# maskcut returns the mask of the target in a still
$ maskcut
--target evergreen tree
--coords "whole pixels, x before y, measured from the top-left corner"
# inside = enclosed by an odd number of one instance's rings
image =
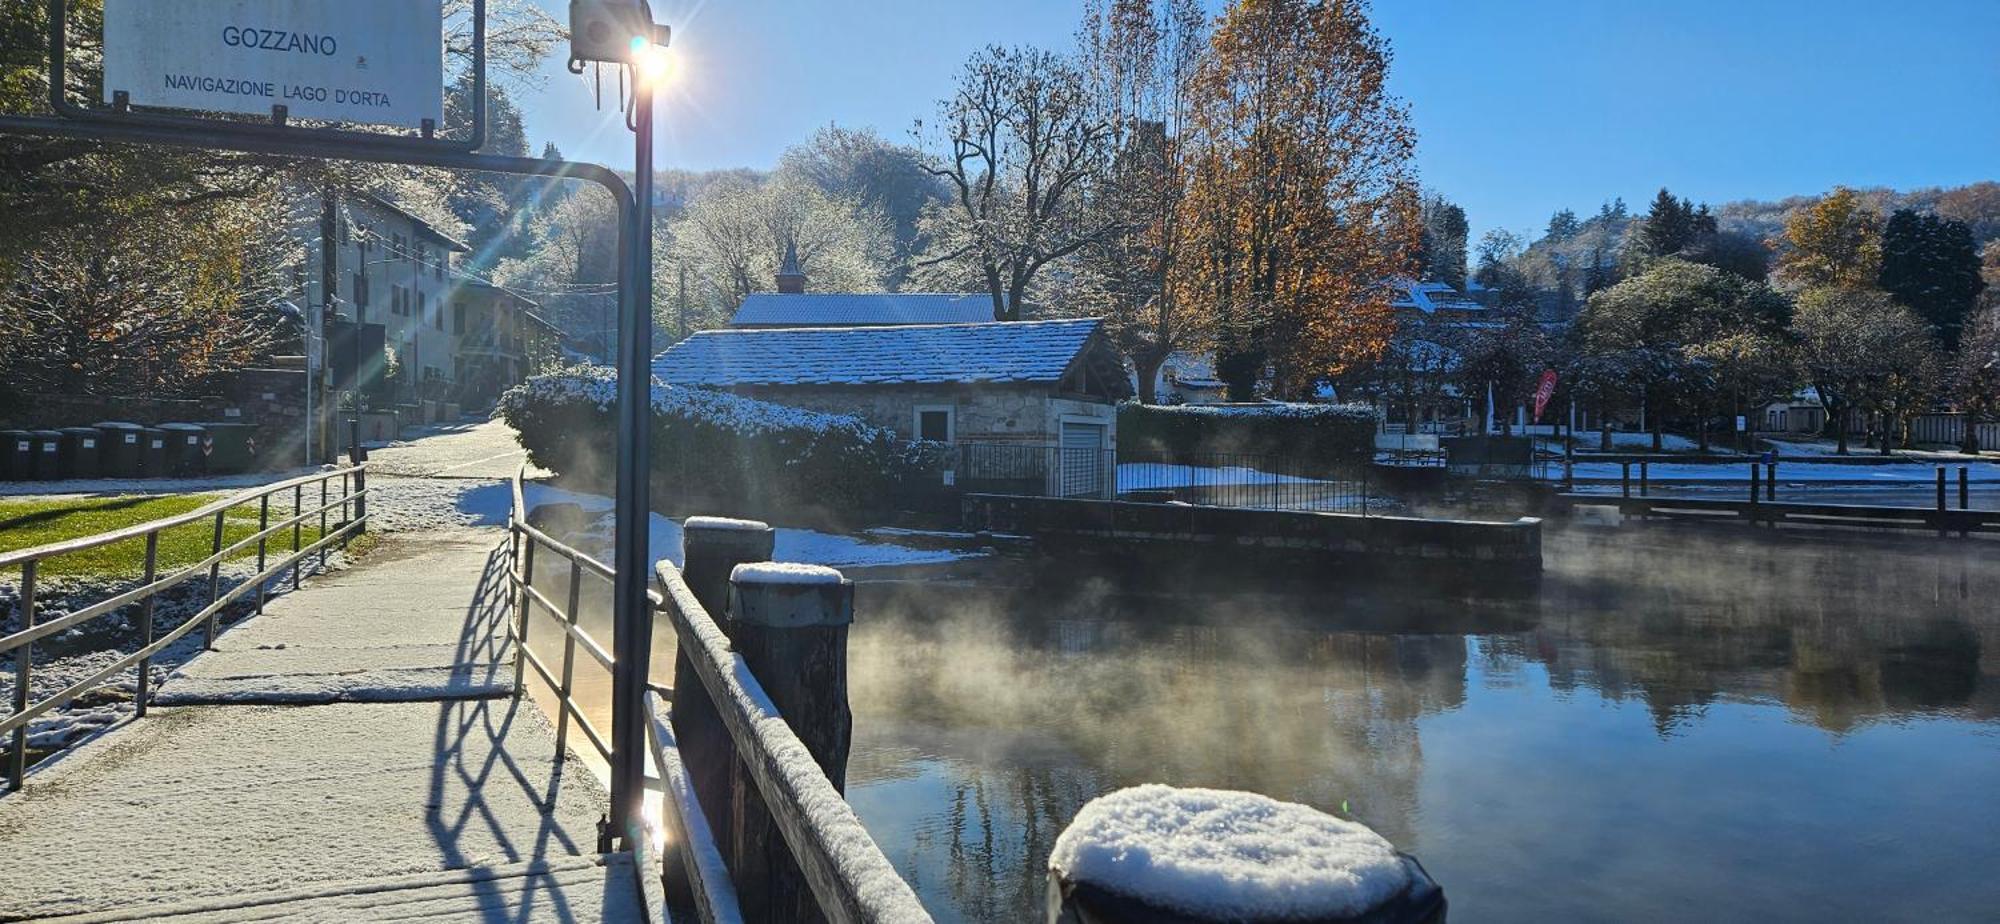
[[[1566,241],[1576,236],[1583,228],[1574,211],[1567,209],[1562,209],[1552,214],[1547,227],[1546,239],[1558,242]]]
[[[1440,281],[1462,290],[1466,284],[1469,225],[1463,208],[1447,200],[1441,195],[1434,194],[1426,198],[1422,208],[1423,224],[1419,265],[1422,279]]]
[[[1968,224],[1904,208],[1894,212],[1883,227],[1879,285],[1901,304],[1913,310],[1936,328],[1947,348],[1956,348],[1965,319],[1985,285],[1980,273],[1980,259]]]

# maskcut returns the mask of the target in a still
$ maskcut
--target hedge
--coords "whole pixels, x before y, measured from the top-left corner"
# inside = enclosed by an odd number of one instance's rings
[[[939,448],[930,444],[902,442],[893,431],[869,426],[856,417],[810,411],[704,389],[670,386],[655,381],[651,388],[653,489],[657,506],[674,511],[748,516],[811,517],[880,509],[892,503],[897,487],[924,472]],[[615,468],[616,373],[606,367],[579,366],[535,377],[501,395],[493,415],[512,425],[531,462],[589,486],[610,486]]]
[[[1359,404],[1338,405],[1281,403],[1159,406],[1128,403],[1119,407],[1117,442],[1121,457],[1155,458],[1207,453],[1266,454],[1341,467],[1365,464],[1373,455],[1378,419],[1373,407]]]

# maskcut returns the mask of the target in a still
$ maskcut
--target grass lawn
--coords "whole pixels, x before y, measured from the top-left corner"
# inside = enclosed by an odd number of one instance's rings
[[[195,510],[220,498],[220,493],[160,496],[130,496],[50,500],[32,499],[0,499],[0,553],[98,534]],[[40,576],[136,576],[143,573],[145,541],[142,537],[44,560],[37,571]],[[175,527],[159,534],[158,567],[160,574],[200,561],[212,553],[213,519],[206,516],[199,521]],[[259,506],[255,501],[229,509],[224,516],[224,545],[255,535],[258,526]],[[273,558],[291,548],[289,529],[271,535],[268,548]],[[290,514],[289,497],[273,498],[270,520],[277,523]],[[307,545],[319,537],[317,516],[302,525],[301,541]],[[18,568],[7,568],[0,581],[11,583],[19,580]],[[237,556],[255,559],[254,543]],[[329,526],[339,519],[337,508],[330,512]],[[307,510],[318,505],[316,496],[306,500]]]

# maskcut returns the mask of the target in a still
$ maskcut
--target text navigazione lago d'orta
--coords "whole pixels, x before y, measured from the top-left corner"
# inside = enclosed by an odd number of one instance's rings
[[[166,73],[164,79],[166,88],[171,89],[267,98],[277,102],[296,100],[388,108],[391,104],[389,94],[378,90],[289,84],[258,77],[224,77],[187,73]],[[224,46],[282,53],[332,57],[338,54],[340,43],[335,35],[231,25],[220,29],[220,36]],[[365,59],[356,65],[366,68]]]

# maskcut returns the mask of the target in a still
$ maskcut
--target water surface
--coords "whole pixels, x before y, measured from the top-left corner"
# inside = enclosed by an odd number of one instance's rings
[[[1312,804],[1364,821],[1425,861],[1463,921],[1974,920],[2000,911],[2000,543],[1776,537],[1666,529],[1576,529],[1548,534],[1546,576],[1533,592],[1499,598],[1437,580],[1279,595],[1237,585],[1153,594],[1071,572],[1006,569],[976,583],[863,584],[850,657],[855,736],[848,794],[877,839],[941,921],[1037,920],[1049,845],[1081,804],[1097,794],[1142,781],[1245,789]]]

